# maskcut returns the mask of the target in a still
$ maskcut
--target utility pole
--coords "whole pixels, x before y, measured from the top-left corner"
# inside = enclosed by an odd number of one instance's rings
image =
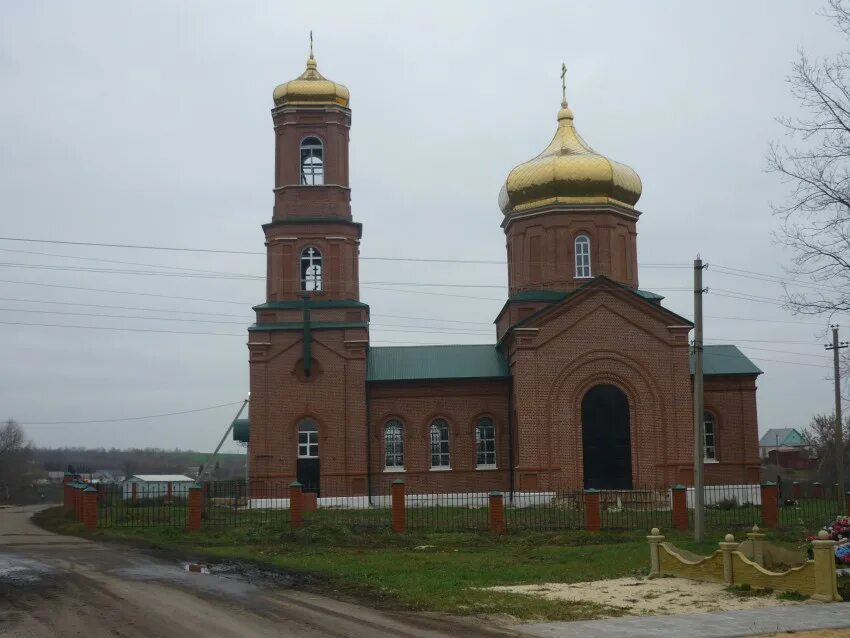
[[[702,280],[704,266],[699,254],[694,261],[694,339],[693,346],[694,358],[693,395],[694,439],[694,540],[701,543],[704,539],[705,524],[704,519],[704,411],[703,376],[703,295],[705,291]]]
[[[831,325],[833,337],[833,342],[824,346],[826,350],[832,350],[834,357],[834,381],[835,403],[835,438],[837,481],[839,493],[838,497],[842,513],[847,515],[846,500],[843,496],[845,487],[844,480],[844,453],[842,414],[841,407],[839,350],[848,347],[848,342],[839,342],[839,325]]]

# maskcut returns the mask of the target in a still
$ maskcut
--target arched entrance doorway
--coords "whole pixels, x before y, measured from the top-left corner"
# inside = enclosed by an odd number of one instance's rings
[[[630,418],[628,400],[624,393],[616,386],[604,384],[595,386],[588,391],[583,398],[581,407],[584,477],[584,485],[586,489],[632,489],[630,427]]]

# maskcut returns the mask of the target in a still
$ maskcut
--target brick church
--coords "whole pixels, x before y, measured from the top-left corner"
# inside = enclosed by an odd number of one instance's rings
[[[251,415],[240,436],[248,441],[251,489],[286,485],[295,479],[324,496],[387,495],[390,482],[401,477],[411,491],[545,491],[567,488],[625,489],[693,482],[692,372],[689,338],[693,323],[662,306],[663,297],[638,287],[637,236],[641,182],[635,171],[594,151],[577,132],[566,98],[559,109],[554,137],[540,154],[510,171],[498,197],[507,251],[508,298],[495,318],[495,344],[406,347],[371,347],[369,306],[359,299],[359,244],[363,229],[351,213],[348,152],[351,117],[348,88],[323,77],[311,52],[304,73],[274,89],[275,181],[272,220],[263,226],[267,251],[266,301],[255,307],[256,323],[249,328]],[[733,345],[705,346],[705,471],[707,484],[750,484],[759,482],[756,383],[760,370]]]

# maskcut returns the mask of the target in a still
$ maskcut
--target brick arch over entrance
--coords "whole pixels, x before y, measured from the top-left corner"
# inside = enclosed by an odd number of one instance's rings
[[[582,400],[590,389],[599,385],[613,385],[622,391],[628,402],[630,428],[632,480],[634,487],[664,482],[662,467],[666,464],[666,440],[668,433],[668,410],[663,393],[654,379],[639,363],[622,354],[609,351],[599,351],[584,354],[561,370],[550,390],[547,402],[548,430],[550,435],[549,462],[555,486],[584,487],[582,426],[581,411]]]

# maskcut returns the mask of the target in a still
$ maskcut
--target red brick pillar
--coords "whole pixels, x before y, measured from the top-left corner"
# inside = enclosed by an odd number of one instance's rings
[[[303,527],[303,517],[302,486],[297,480],[290,484],[290,527],[293,529],[299,529]]]
[[[89,486],[82,491],[81,495],[83,515],[83,522],[86,529],[91,531],[97,529],[98,511],[98,493],[96,488]]]
[[[201,487],[197,484],[189,486],[187,490],[187,512],[186,527],[187,531],[199,531],[201,528],[203,504],[203,495]]]
[[[587,531],[594,532],[598,532],[601,528],[601,512],[600,495],[598,491],[594,489],[589,489],[584,491],[585,509],[585,526]]]
[[[792,496],[794,499],[798,499],[802,497],[802,491],[801,486],[799,482],[795,481],[792,485]]]
[[[489,515],[490,531],[494,534],[504,534],[506,530],[506,525],[504,512],[503,493],[498,491],[492,491],[489,495]]]
[[[173,485],[171,481],[167,481],[167,485],[166,501],[170,502],[172,501],[173,493]]]
[[[813,498],[823,498],[823,485],[819,482],[813,482]]]
[[[75,519],[79,522],[83,521],[83,508],[82,490],[84,489],[84,485],[80,483],[74,483],[72,496],[74,515]]]
[[[845,493],[845,503],[846,511],[850,513],[850,491],[849,491]]]
[[[405,489],[405,485],[402,480],[398,479],[392,483],[391,490],[392,526],[393,531],[397,533],[404,533],[406,528],[406,512]]]
[[[778,490],[776,484],[770,481],[761,484],[761,490],[762,523],[764,527],[778,527]]]
[[[73,479],[73,475],[67,472],[65,472],[63,476],[63,506],[65,510],[70,510],[72,507],[72,502],[71,489],[69,486]]]
[[[672,488],[672,517],[673,527],[678,530],[687,530],[689,526],[687,503],[687,488],[682,485],[677,485]]]

